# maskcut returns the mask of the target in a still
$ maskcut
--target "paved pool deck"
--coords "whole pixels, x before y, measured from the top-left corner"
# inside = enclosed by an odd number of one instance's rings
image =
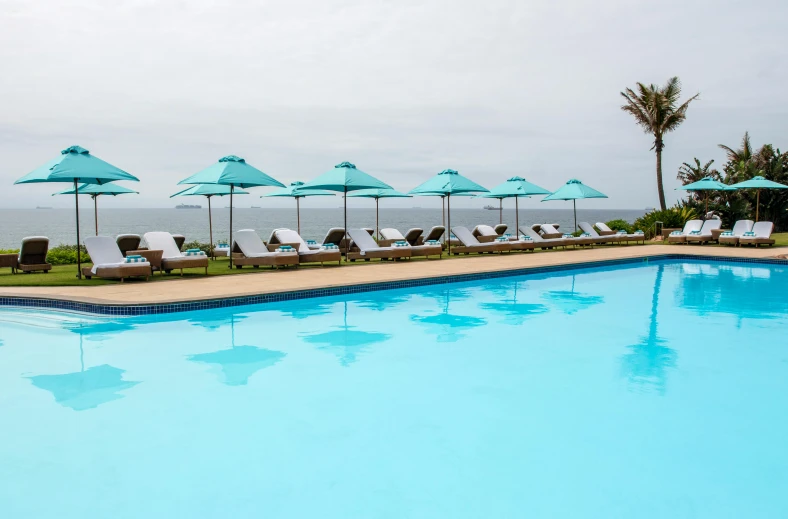
[[[108,305],[137,305],[200,301],[365,284],[459,275],[613,260],[681,254],[697,256],[720,256],[732,258],[768,258],[788,254],[788,247],[741,248],[731,247],[672,245],[624,246],[602,246],[591,249],[460,257],[451,259],[390,262],[372,262],[356,266],[328,267],[270,270],[249,270],[249,275],[213,276],[202,278],[174,279],[166,282],[148,283],[142,281],[100,286],[29,287],[0,287],[0,297],[40,298]]]

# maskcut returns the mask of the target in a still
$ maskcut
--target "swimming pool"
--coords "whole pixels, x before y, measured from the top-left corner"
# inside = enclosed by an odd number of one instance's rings
[[[624,266],[596,268],[204,311],[116,318],[22,308],[0,308],[0,517],[95,517],[438,518],[519,517],[580,518],[783,517],[788,505],[788,339],[788,269],[780,265],[691,261],[653,261]]]

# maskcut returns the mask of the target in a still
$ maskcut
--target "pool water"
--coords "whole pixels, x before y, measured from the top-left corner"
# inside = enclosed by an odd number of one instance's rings
[[[634,518],[785,517],[788,504],[788,268],[763,264],[654,261],[613,268],[596,268],[207,311],[120,318],[16,308],[0,308],[0,518],[117,518]]]

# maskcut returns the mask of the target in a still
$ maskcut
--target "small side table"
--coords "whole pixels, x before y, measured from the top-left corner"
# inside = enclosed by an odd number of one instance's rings
[[[139,255],[145,258],[150,263],[152,272],[156,270],[162,271],[161,270],[163,251],[161,250],[146,250],[142,250],[128,251],[126,255]]]
[[[722,233],[728,231],[730,231],[730,229],[712,229],[711,232],[713,241],[720,243],[719,242],[719,238]]]
[[[10,267],[12,274],[16,274],[16,270],[18,269],[18,256],[15,252],[10,254],[0,254],[0,268],[5,268]]]
[[[667,241],[667,239],[671,232],[678,230],[681,232],[682,228],[663,228],[662,231],[662,239],[663,241]]]

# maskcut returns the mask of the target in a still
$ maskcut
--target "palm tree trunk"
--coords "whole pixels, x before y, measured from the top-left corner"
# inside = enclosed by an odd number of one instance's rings
[[[662,159],[661,155],[662,151],[658,148],[656,151],[656,167],[657,183],[659,199],[661,210],[666,210],[665,198],[663,185],[662,166]]]

